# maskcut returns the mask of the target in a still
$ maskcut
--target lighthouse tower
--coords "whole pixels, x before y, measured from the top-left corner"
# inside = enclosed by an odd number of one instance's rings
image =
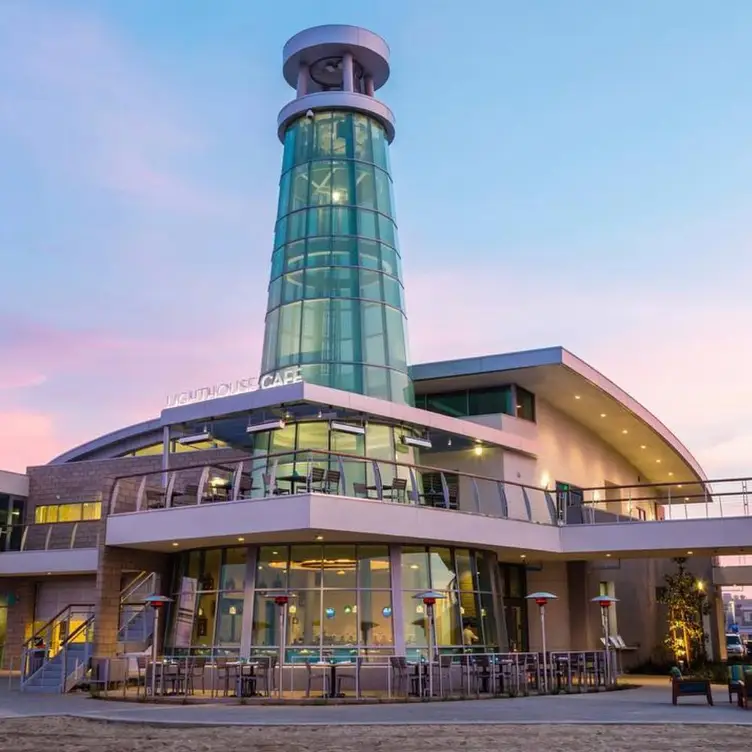
[[[389,78],[389,48],[384,40],[372,32],[352,26],[332,25],[309,28],[292,37],[283,48],[283,76],[297,94],[278,115],[278,134],[284,148],[266,318],[261,376],[299,365],[304,381],[402,403],[413,403],[407,360],[405,306],[388,149],[395,136],[394,118],[389,108],[374,96]]]

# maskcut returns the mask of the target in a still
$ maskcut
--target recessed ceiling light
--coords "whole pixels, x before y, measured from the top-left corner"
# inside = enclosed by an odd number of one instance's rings
[[[669,476],[670,477],[674,475],[674,473],[670,471],[668,474]]]
[[[238,537],[238,542],[244,542],[244,537]]]
[[[622,432],[624,434],[628,434],[628,430],[627,429],[623,429]]]
[[[606,555],[607,558],[611,558],[612,554],[608,553]]]
[[[419,569],[419,565],[417,564],[413,564],[409,567],[414,570],[415,570]]]
[[[656,463],[661,463],[661,459],[656,459]]]
[[[603,418],[607,417],[607,414],[606,413],[602,413],[601,412],[600,417]]]
[[[317,535],[315,538],[315,540],[319,541],[323,540],[323,536],[321,535]]]
[[[172,545],[174,547],[178,547],[179,545],[179,543],[177,542],[173,542]]]
[[[689,497],[684,497],[684,501],[687,502],[689,501]]]
[[[273,551],[272,554],[276,556],[277,554],[278,556],[278,551]]]
[[[525,554],[521,554],[520,557],[522,559],[526,559],[526,555]]]
[[[575,395],[575,399],[578,400],[582,399],[581,398],[581,396],[579,395]]]
[[[642,445],[639,447],[643,450],[646,449],[646,445]]]
[[[687,551],[687,555],[692,555],[693,553],[693,551],[689,550],[691,551]]]
[[[683,487],[682,484],[678,484],[677,487],[677,488],[681,488]]]

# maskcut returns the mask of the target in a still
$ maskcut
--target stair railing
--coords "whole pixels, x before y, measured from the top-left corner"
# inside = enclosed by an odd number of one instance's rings
[[[95,604],[70,604],[64,608],[35,632],[23,645],[22,652],[20,685],[22,690],[37,675],[44,676],[45,667],[53,660],[69,641],[72,631],[78,635],[81,624],[70,627],[79,621],[85,623],[93,619]]]
[[[129,630],[141,615],[148,614],[145,604],[145,599],[150,595],[158,591],[158,575],[154,572],[142,572],[121,591],[121,603],[120,624],[117,637],[120,642],[125,642]],[[148,619],[142,618],[142,633],[140,641],[144,643],[147,639],[149,628]]]
[[[94,635],[94,615],[91,615],[88,619],[77,627],[65,640],[62,647],[62,663],[63,667],[61,678],[60,693],[66,693],[70,691],[83,679],[90,662]],[[69,673],[69,645],[79,643],[84,645],[83,657],[76,657],[73,668]]]

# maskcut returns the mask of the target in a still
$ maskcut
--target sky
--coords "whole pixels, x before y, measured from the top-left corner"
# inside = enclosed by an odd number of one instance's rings
[[[413,363],[563,344],[628,391],[674,431],[712,476],[752,474],[752,351],[747,345],[752,316],[752,159],[749,39],[752,35],[752,4],[746,0],[635,0],[607,3],[590,0],[408,0],[253,3],[246,0],[0,0],[0,468],[20,471],[105,432],[158,415],[168,393],[258,374],[281,154],[276,134],[276,113],[294,95],[281,78],[281,46],[298,30],[321,23],[349,23],[369,27],[389,40],[393,76],[379,94],[398,118],[392,159]]]

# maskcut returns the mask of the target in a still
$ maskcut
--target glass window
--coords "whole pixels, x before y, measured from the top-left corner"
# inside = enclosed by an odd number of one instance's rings
[[[331,277],[331,293],[332,297],[347,298],[354,298],[358,296],[358,270],[354,267],[333,267],[328,270]]]
[[[401,310],[403,307],[403,300],[402,296],[403,292],[401,284],[396,278],[388,276],[383,276],[383,298],[384,302]]]
[[[331,327],[332,359],[335,363],[344,364],[362,361],[361,352],[359,322],[359,308],[356,301],[349,299],[331,301],[332,320]],[[337,374],[335,383],[339,384],[339,388],[346,388],[347,378],[343,378],[343,374]]]
[[[271,370],[276,367],[276,348],[279,318],[279,308],[267,314],[266,321],[264,344],[263,348],[262,371],[265,372]]]
[[[389,167],[387,152],[388,147],[385,133],[383,127],[374,120],[370,120],[371,137],[373,152],[373,160],[376,165],[388,171]]]
[[[328,237],[324,238],[312,238],[307,241],[307,249],[306,266],[310,268],[313,267],[328,267],[331,263],[331,238]]]
[[[364,366],[362,370],[364,379],[365,393],[373,397],[386,400],[390,398],[389,387],[389,371],[387,368],[378,366]],[[389,483],[390,476],[383,475],[385,471],[382,467],[382,478],[385,483]]]
[[[333,135],[332,153],[337,156],[346,156],[352,158],[353,152],[352,114],[345,112],[334,112],[332,125]]]
[[[308,227],[307,231],[309,236],[313,237],[318,236],[327,236],[331,234],[331,206],[319,207],[308,210],[307,215]]]
[[[277,362],[277,367],[283,367],[296,362],[300,348],[300,333],[302,306],[300,302],[291,304],[280,309],[280,313]]]
[[[272,590],[286,590],[288,577],[288,548],[284,546],[267,546],[259,548],[259,552],[255,586],[257,590],[267,589]]]
[[[323,588],[356,589],[356,564],[355,545],[326,545],[324,549],[323,574]]]
[[[303,298],[303,270],[299,270],[288,274],[281,278],[282,284],[282,303],[290,303]]]
[[[295,137],[297,126],[294,124],[288,128],[285,134],[282,171],[283,173],[288,171],[294,165],[295,151]]]
[[[219,597],[218,608],[217,633],[216,644],[226,646],[240,646],[241,636],[243,608],[243,593],[238,591],[233,593],[224,593]]]
[[[216,617],[217,603],[217,594],[213,592],[199,594],[192,633],[191,646],[202,647],[210,647],[214,645],[214,629]]]
[[[531,421],[535,421],[535,399],[534,394],[518,386],[515,387],[516,397],[516,416]]]
[[[393,212],[391,202],[391,182],[389,176],[382,170],[375,168],[374,184],[376,196],[375,208],[377,208],[380,212],[389,216],[393,216]]]
[[[336,236],[332,238],[332,264],[338,266],[358,266],[358,257],[357,253],[358,245],[358,240],[352,237],[342,237]]]
[[[272,599],[268,598],[263,594],[257,592],[254,598],[254,605],[252,629],[252,643],[254,647],[279,646],[279,618],[278,608]]]
[[[291,590],[320,588],[321,582],[323,547],[319,545],[296,545],[291,547],[290,570],[289,586]]]
[[[300,118],[295,125],[296,132],[295,139],[295,153],[294,164],[300,164],[308,160],[311,154],[311,148],[313,137],[313,123],[307,118]]]
[[[391,583],[389,550],[387,546],[374,545],[372,546],[358,546],[358,586],[362,589],[391,589]]]
[[[303,164],[294,168],[291,174],[292,186],[291,194],[289,204],[289,211],[294,212],[307,207],[308,203],[309,180],[308,169],[308,164]]]
[[[332,162],[327,160],[323,161],[324,160],[311,163],[310,180],[311,189],[310,194],[310,205],[330,205],[332,202]]]
[[[496,621],[493,597],[490,592],[480,592],[480,621],[482,629],[482,640],[485,645],[497,647],[499,645],[498,632],[496,626]]]
[[[284,265],[284,272],[296,271],[303,268],[305,264],[305,241],[301,240],[289,244],[284,247],[284,256],[279,252],[282,258],[278,265]],[[272,277],[278,276],[273,273]],[[280,273],[283,271],[280,268]]]
[[[384,311],[386,325],[387,349],[388,366],[404,371],[407,367],[406,356],[405,323],[405,319],[403,314],[399,311],[392,308],[386,307]],[[393,398],[397,395],[392,394]]]
[[[331,200],[333,204],[346,205],[354,203],[351,188],[352,181],[351,177],[352,163],[344,161],[335,160],[332,164],[332,172],[331,183],[332,187],[331,196]]]
[[[304,303],[300,356],[300,362],[305,363],[313,363],[329,359],[330,343],[330,304],[328,300],[309,300]],[[313,448],[306,444],[305,447],[299,443],[300,448]],[[301,429],[308,424],[300,424]]]
[[[435,626],[436,644],[440,646],[450,646],[463,644],[458,609],[457,597],[455,592],[451,591],[444,593],[445,598],[437,600],[434,609],[434,618]]]
[[[321,638],[321,593],[320,589],[299,591],[288,607],[288,617],[287,642],[289,646],[308,646],[319,647]]]
[[[268,306],[268,310],[272,310],[281,304],[283,281],[282,277],[278,277],[271,281],[269,287]]]
[[[335,114],[331,112],[324,111],[316,113],[314,120],[314,125],[312,157],[314,159],[331,156],[332,152],[332,121]]]
[[[399,262],[399,256],[395,249],[386,245],[380,244],[381,268],[386,274],[393,276],[399,276],[401,269]]]
[[[356,163],[355,170],[356,204],[360,207],[371,209],[377,209],[377,192],[373,165],[362,163]]]
[[[357,610],[357,596],[355,591],[349,591],[323,590],[323,646],[344,646],[355,648],[358,643]]]
[[[377,228],[379,215],[372,211],[363,209],[357,211],[358,224],[357,234],[362,237],[375,239],[378,237]]]
[[[315,450],[327,451],[329,447],[329,430],[328,423],[321,421],[313,421],[298,424],[297,447],[300,451]],[[314,460],[318,459],[314,456]]]
[[[366,116],[358,114],[353,114],[354,144],[354,159],[366,162],[373,162],[373,154],[371,146],[371,141],[369,120]]]
[[[360,271],[359,280],[359,292],[358,297],[365,300],[369,300],[382,301],[382,275],[378,272],[364,269]],[[381,326],[383,332],[383,322]],[[383,308],[379,305],[379,309]]]
[[[491,574],[494,563],[493,559],[487,552],[479,551],[474,551],[475,569],[477,573],[478,583],[478,589],[482,591],[491,592],[492,590]]]
[[[405,591],[411,590],[420,591],[425,591],[430,588],[429,563],[428,552],[422,547],[403,546],[401,554],[401,569],[402,589]]]
[[[455,417],[462,417],[468,415],[468,395],[466,390],[461,391],[426,395],[426,405],[428,410],[439,413]]]
[[[358,265],[364,268],[376,270],[380,270],[381,266],[379,251],[379,245],[376,241],[359,238],[357,242],[358,252]]]
[[[275,236],[274,247],[277,248],[285,244],[287,237],[287,218],[285,217],[277,221],[275,229]]]
[[[291,172],[287,172],[282,175],[280,182],[278,208],[277,216],[279,217],[283,216],[288,212],[289,208],[291,181]]]
[[[347,207],[335,206],[332,210],[332,233],[335,235],[355,235],[355,210]]]
[[[429,624],[425,606],[421,600],[416,598],[417,593],[405,591],[402,594],[403,618],[403,627],[405,644],[408,649],[418,647],[425,647],[428,643],[428,636]]]
[[[391,592],[387,590],[381,591],[361,590],[359,594],[358,618],[360,633],[360,644],[365,645],[383,647],[390,647],[394,645]]]
[[[362,303],[362,325],[363,331],[362,338],[364,358],[369,363],[381,365],[386,365],[387,361],[385,346],[383,305],[377,303]],[[366,273],[361,271],[361,281]]]
[[[433,547],[429,552],[431,579],[431,589],[441,591],[456,588],[456,578],[452,558],[452,554],[450,548],[437,548]]]
[[[273,280],[281,275],[284,269],[284,264],[285,254],[284,250],[281,248],[275,250],[272,255],[271,272],[270,278]]]
[[[390,245],[396,248],[396,229],[392,220],[388,217],[382,214],[378,214],[378,236],[381,241]]]
[[[507,386],[482,389],[473,389],[469,390],[469,415],[513,414],[511,407],[511,388]]]
[[[288,215],[287,220],[287,240],[290,241],[297,240],[305,237],[306,233],[307,212],[303,210]]]
[[[244,586],[245,580],[247,549],[243,547],[225,549],[225,558],[221,572],[220,589],[224,591],[242,591]]]

